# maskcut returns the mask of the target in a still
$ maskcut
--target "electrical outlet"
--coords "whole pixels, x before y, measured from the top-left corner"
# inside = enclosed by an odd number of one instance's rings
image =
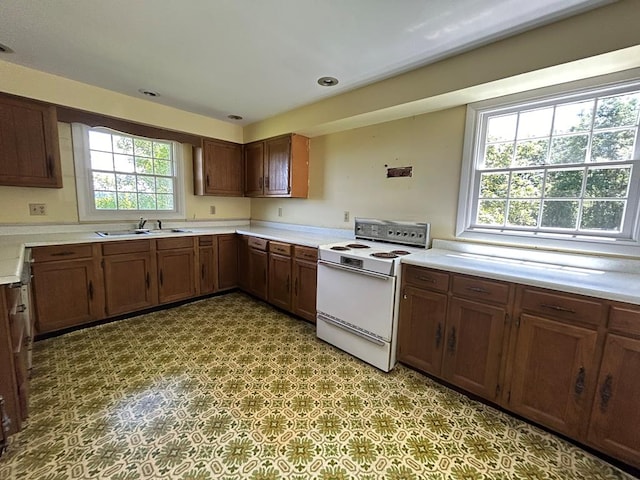
[[[350,216],[350,215],[349,211],[344,211],[344,215],[343,220],[345,222],[349,222]]]
[[[279,207],[278,210],[278,217],[282,217],[282,207]]]
[[[215,205],[211,205],[210,208],[210,214],[213,215],[216,213],[216,209]]]
[[[41,216],[46,215],[46,204],[40,203],[30,203],[29,206],[30,215],[35,216]]]

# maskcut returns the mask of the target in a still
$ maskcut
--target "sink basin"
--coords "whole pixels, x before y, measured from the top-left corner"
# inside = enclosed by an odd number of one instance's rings
[[[102,237],[123,236],[141,235],[145,235],[150,233],[150,231],[146,229],[136,229],[134,230],[112,231],[97,231],[96,234]]]

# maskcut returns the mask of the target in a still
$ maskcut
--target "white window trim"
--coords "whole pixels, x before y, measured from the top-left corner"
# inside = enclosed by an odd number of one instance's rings
[[[184,183],[185,183],[182,152],[182,145],[174,141],[169,141],[172,145],[172,153],[174,162],[176,177],[174,195],[174,210],[170,211],[144,210],[96,210],[91,185],[90,154],[89,150],[88,131],[94,128],[83,124],[73,123],[72,128],[73,151],[75,170],[76,193],[78,202],[78,213],[80,221],[104,221],[137,220],[141,217],[154,219],[169,220],[184,220],[186,216],[185,204],[186,204]],[[129,135],[125,132],[120,132],[104,127],[98,127],[106,132]]]
[[[504,231],[471,227],[474,200],[475,158],[477,150],[482,148],[480,135],[476,132],[481,112],[490,109],[506,108],[523,103],[541,101],[548,101],[551,97],[582,95],[589,90],[607,88],[618,88],[627,84],[639,84],[640,78],[638,68],[626,73],[608,75],[492,99],[467,105],[463,152],[456,226],[456,238],[488,243],[581,252],[640,256],[640,206],[636,212],[630,239],[591,237],[584,235],[555,234],[551,233]],[[632,192],[630,198],[638,198],[639,192]]]

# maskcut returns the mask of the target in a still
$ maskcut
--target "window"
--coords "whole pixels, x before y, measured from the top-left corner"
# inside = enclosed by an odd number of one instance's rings
[[[84,125],[73,124],[74,151],[80,216],[80,220],[94,220],[101,219],[118,220],[152,216],[156,218],[184,218],[184,204],[180,162],[180,145],[175,142],[157,139],[150,139],[117,132],[103,127],[91,128]]]
[[[518,243],[530,243],[534,236],[537,244],[547,238],[550,244],[571,241],[595,242],[623,245],[638,245],[638,223],[640,183],[640,144],[639,140],[640,84],[635,83],[558,95],[515,103],[469,105],[465,152],[458,217],[458,235],[462,237],[502,240],[519,238]]]

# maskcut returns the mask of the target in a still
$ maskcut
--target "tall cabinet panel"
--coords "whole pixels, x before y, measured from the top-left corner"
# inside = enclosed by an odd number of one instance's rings
[[[194,191],[196,195],[243,196],[243,173],[242,146],[238,144],[216,140],[209,140],[205,139],[202,143],[202,148],[194,148]]]

